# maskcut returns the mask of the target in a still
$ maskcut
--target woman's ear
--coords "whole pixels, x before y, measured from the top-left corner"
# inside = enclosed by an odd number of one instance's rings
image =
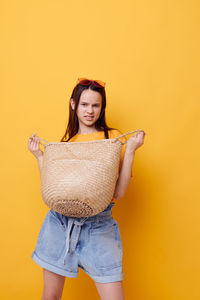
[[[75,108],[75,104],[73,98],[72,99],[71,97],[70,102],[72,109],[73,111]]]

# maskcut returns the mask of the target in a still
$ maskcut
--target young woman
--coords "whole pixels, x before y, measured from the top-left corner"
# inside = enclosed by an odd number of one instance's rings
[[[72,218],[63,215],[50,209],[45,218],[38,236],[36,247],[32,254],[32,259],[43,268],[44,287],[43,289],[42,300],[61,299],[65,280],[65,277],[77,277],[79,267],[83,269],[94,281],[98,292],[102,300],[120,300],[124,299],[124,294],[122,282],[123,277],[122,258],[122,245],[118,222],[112,218],[112,208],[115,204],[115,199],[120,199],[124,195],[129,184],[132,173],[132,167],[135,151],[143,144],[145,132],[141,130],[133,136],[130,136],[128,140],[125,136],[119,139],[122,141],[126,140],[128,142],[123,145],[120,163],[119,173],[112,201],[104,211],[94,216],[86,218]],[[69,104],[69,119],[67,129],[60,142],[86,141],[119,137],[122,133],[117,129],[108,127],[105,118],[106,99],[105,86],[104,82],[97,80],[92,80],[80,78],[73,90]],[[28,139],[28,148],[34,155],[37,159],[40,171],[41,171],[43,159],[43,153],[39,147],[40,138],[35,133]]]

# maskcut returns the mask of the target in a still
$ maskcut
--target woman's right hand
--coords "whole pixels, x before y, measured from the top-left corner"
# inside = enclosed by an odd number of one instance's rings
[[[33,154],[37,159],[43,156],[43,152],[40,150],[39,145],[40,139],[37,135],[36,137],[36,133],[35,133],[31,136],[30,137],[28,141],[28,147],[29,151],[33,153]]]

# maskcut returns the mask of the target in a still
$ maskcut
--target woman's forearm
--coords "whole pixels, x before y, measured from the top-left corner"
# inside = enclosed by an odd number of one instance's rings
[[[43,163],[43,155],[42,155],[38,157],[37,156],[37,160],[40,172],[40,177],[41,175],[41,171]]]
[[[134,159],[135,152],[136,151],[132,152],[125,151],[122,166],[119,175],[118,179],[117,180],[114,194],[114,198],[119,199],[123,197],[129,185],[131,176],[132,167]]]

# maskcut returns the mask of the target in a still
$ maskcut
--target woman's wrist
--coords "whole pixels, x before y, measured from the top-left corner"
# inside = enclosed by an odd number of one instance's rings
[[[41,152],[36,154],[35,155],[36,159],[39,160],[43,160],[43,153]]]
[[[128,155],[132,155],[132,157],[135,153],[136,149],[131,149],[130,151],[127,147],[125,152],[127,156]]]
[[[43,164],[43,155],[41,155],[37,157],[37,160],[40,171],[41,171]]]
[[[43,155],[38,155],[35,157],[39,160],[42,160],[43,159]]]

